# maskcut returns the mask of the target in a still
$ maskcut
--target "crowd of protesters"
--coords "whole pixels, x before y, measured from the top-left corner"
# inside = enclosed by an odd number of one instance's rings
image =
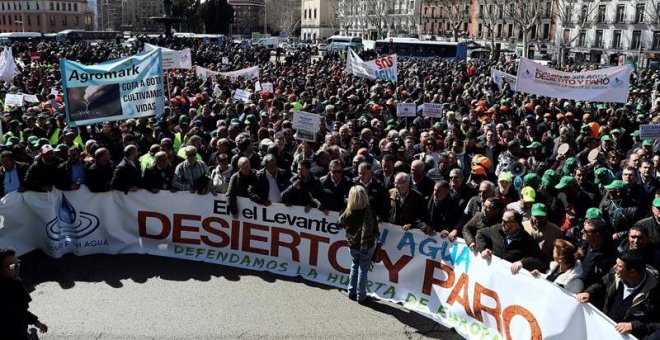
[[[377,222],[389,222],[436,237],[463,238],[470,249],[487,259],[494,255],[510,261],[513,275],[523,268],[576,294],[578,301],[592,303],[613,319],[619,332],[659,339],[660,313],[660,167],[660,143],[640,139],[639,125],[660,121],[660,108],[651,100],[660,72],[644,69],[633,71],[627,105],[539,97],[511,90],[507,83],[500,88],[489,76],[491,66],[515,75],[516,63],[502,59],[495,62],[482,61],[414,60],[399,62],[397,83],[360,78],[344,73],[344,55],[331,53],[319,58],[310,46],[274,59],[269,50],[225,42],[221,45],[194,40],[140,38],[135,45],[99,44],[15,43],[13,48],[22,70],[11,83],[0,83],[0,100],[7,93],[37,94],[42,102],[22,107],[4,106],[0,182],[3,195],[13,191],[78,190],[83,184],[93,191],[186,191],[201,195],[227,194],[231,213],[237,215],[236,197],[246,197],[260,204],[284,203],[322,211],[350,212],[369,205]],[[67,127],[58,62],[61,57],[90,64],[139,53],[144,41],[175,49],[192,47],[194,64],[220,72],[258,65],[261,82],[273,82],[273,92],[255,91],[256,79],[198,78],[193,70],[167,71],[167,106],[160,116],[77,127]],[[319,114],[322,122],[314,141],[299,139],[291,124],[294,110]],[[443,103],[443,118],[397,118],[396,103]],[[352,235],[353,249],[373,252],[373,234],[364,248],[359,233]],[[235,89],[252,91],[250,102],[232,100]],[[364,300],[364,291],[352,286],[350,298]],[[570,64],[562,69],[575,72],[592,66]],[[354,202],[347,208],[349,193],[355,185],[366,190],[354,190]],[[376,55],[371,51],[361,53],[366,61]],[[369,202],[360,199],[365,191]]]

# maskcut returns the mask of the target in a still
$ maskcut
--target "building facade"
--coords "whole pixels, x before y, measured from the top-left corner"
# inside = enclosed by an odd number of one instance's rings
[[[339,0],[302,0],[301,9],[301,40],[308,41],[317,42],[333,35],[340,28],[337,24],[336,17],[338,8]]]
[[[651,63],[657,63],[660,59],[660,8],[656,3],[649,1],[628,1],[624,0],[598,1],[561,1],[558,7],[562,14],[561,27],[557,32],[556,39],[564,60],[577,62],[613,65],[620,65],[626,63],[633,63],[647,66]]]
[[[234,16],[230,26],[230,34],[237,35],[250,35],[254,32],[263,32],[264,28],[265,8],[265,4],[264,0],[229,0],[228,3],[234,8]]]
[[[339,0],[338,7],[338,20],[340,24],[340,32],[345,35],[362,37],[363,39],[376,40],[391,37],[417,35],[421,12],[421,4],[422,0]]]
[[[149,19],[151,17],[164,16],[164,6],[162,0],[142,0],[138,1],[132,0],[122,0],[121,13],[121,29],[125,31],[140,32],[159,32],[163,31],[162,25]]]
[[[120,30],[122,22],[122,0],[97,0],[96,6],[97,10],[95,28],[97,30],[103,31],[108,30],[112,30],[116,31]]]
[[[60,0],[56,1],[0,1],[0,32],[33,32],[52,33],[70,29],[81,29],[92,30],[94,27],[94,15],[88,8],[86,0]]]

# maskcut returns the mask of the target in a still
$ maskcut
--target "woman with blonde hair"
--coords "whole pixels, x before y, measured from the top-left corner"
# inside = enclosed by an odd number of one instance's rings
[[[532,271],[532,276],[543,278],[575,294],[581,293],[584,287],[581,277],[583,273],[582,265],[579,259],[581,255],[573,244],[563,239],[556,239],[553,245],[553,260],[550,264],[550,269],[545,275],[536,270]]]
[[[369,197],[364,187],[357,185],[351,188],[349,192],[347,206],[345,210],[339,218],[339,225],[346,230],[346,235],[352,260],[348,290],[348,294],[349,298],[363,304],[367,302],[366,288],[367,276],[373,254],[375,250],[379,232],[377,218],[375,213],[369,205]]]

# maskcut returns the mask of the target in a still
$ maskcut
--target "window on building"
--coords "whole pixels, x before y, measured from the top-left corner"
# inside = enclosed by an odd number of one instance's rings
[[[55,17],[54,15],[50,15],[49,22],[51,26],[55,25]]]
[[[508,24],[508,27],[507,32],[508,36],[506,37],[511,38],[513,35],[513,24]]]
[[[26,4],[26,9],[29,10],[30,10],[30,4],[29,0]]]
[[[36,10],[39,10],[40,9],[39,2],[38,0],[35,4],[36,4]]]
[[[53,2],[49,2],[49,6],[51,12],[52,11],[54,10],[54,4]]]
[[[5,25],[6,25],[6,18],[4,14],[2,17],[2,24]]]
[[[56,3],[56,11],[60,11],[60,3]]]
[[[660,31],[654,31],[653,33],[652,48],[653,50],[657,50],[660,49]]]
[[[545,23],[547,24],[543,24],[542,33],[542,39],[549,39],[549,35],[550,25],[549,23]]]
[[[74,11],[77,12],[78,12],[78,3],[74,3],[73,5],[74,7]]]
[[[313,18],[316,19],[317,17],[317,10],[316,7],[314,10],[314,14]]]
[[[500,24],[498,23],[496,27],[496,38],[500,39],[502,36],[502,24]]]
[[[606,13],[606,5],[599,5],[596,20],[597,23],[605,23]]]
[[[639,30],[634,30],[632,33],[632,37],[630,49],[639,49],[641,45],[641,31]]]
[[[75,16],[75,24],[76,26],[80,24],[79,16]]]
[[[537,37],[537,29],[538,29],[537,25],[534,25],[531,30],[530,33],[530,39],[536,39]]]
[[[569,24],[572,23],[572,18],[573,10],[572,5],[567,5],[565,8],[564,15],[564,19],[565,23]]]
[[[596,30],[595,37],[595,42],[594,40],[595,47],[599,48],[603,48],[603,30]]]
[[[25,16],[27,17],[27,26],[31,26],[31,16],[29,15]]]
[[[479,23],[478,26],[477,33],[477,37],[481,37],[483,33],[482,31],[483,29],[483,24]]]
[[[63,16],[62,17],[62,22],[63,26],[67,26],[68,24],[67,16],[65,15]]]
[[[546,1],[545,4],[544,18],[551,18],[552,12],[552,2],[548,1]]]
[[[72,10],[72,4],[70,3],[69,2],[67,8],[68,6],[68,11],[71,12]]]
[[[621,48],[621,30],[615,30],[613,33],[612,44],[612,48]]]
[[[483,19],[484,17],[484,5],[479,5],[479,18]]]
[[[581,8],[581,10],[579,18],[579,24],[582,24],[587,22],[588,21],[589,7],[588,5],[583,5]]]
[[[615,23],[623,23],[625,18],[625,5],[621,4],[617,5],[615,21]]]
[[[41,26],[41,16],[39,15],[37,15],[37,26]]]
[[[503,20],[504,14],[504,8],[502,4],[501,3],[498,7],[498,11],[497,18],[501,20],[502,18]]]
[[[645,4],[643,3],[639,4],[637,4],[635,8],[635,23],[642,23],[644,22],[645,10]]]
[[[578,46],[581,47],[586,47],[586,32],[585,30],[581,30],[578,36]]]

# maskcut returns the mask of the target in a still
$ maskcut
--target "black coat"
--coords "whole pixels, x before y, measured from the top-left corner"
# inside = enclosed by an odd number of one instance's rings
[[[288,205],[305,206],[309,205],[321,210],[325,209],[322,201],[323,195],[323,189],[318,179],[317,179],[310,175],[311,177],[306,183],[301,181],[300,188],[296,189],[292,184],[282,193],[282,200],[284,204]],[[296,175],[291,179],[291,183],[293,183],[300,178]]]
[[[231,177],[226,196],[228,201],[228,207],[231,214],[238,214],[237,196],[250,198],[253,201],[259,203],[260,198],[255,189],[255,184],[257,183],[257,179],[255,171],[251,170],[248,176],[243,176],[240,171],[235,173]]]
[[[123,159],[116,168],[113,176],[111,182],[111,188],[126,193],[133,187],[141,187],[142,174],[136,163],[135,167],[132,165],[125,159]]]
[[[92,192],[106,192],[111,190],[110,184],[113,177],[114,171],[114,167],[111,163],[105,166],[100,166],[95,163],[88,168],[87,175],[87,183],[88,189]]]
[[[329,210],[342,212],[347,206],[346,200],[352,184],[349,179],[343,176],[341,180],[338,185],[335,185],[331,178],[331,175],[327,175],[320,178],[321,185],[324,191],[324,204]]]
[[[389,184],[385,185],[385,175],[383,169],[381,169],[374,171],[373,176],[373,177],[384,185],[386,190],[388,191],[393,188],[394,188],[394,183],[395,174],[394,170],[390,176],[388,176],[389,181],[388,179]]]
[[[432,196],[435,184],[435,183],[432,179],[425,175],[424,175],[420,181],[416,183],[412,180],[412,176],[411,179],[410,184],[410,188],[413,189],[417,190],[424,197]],[[467,204],[467,202],[464,203]]]
[[[29,303],[32,299],[23,286],[21,281],[0,277],[0,328],[3,339],[17,339],[15,340],[27,339],[27,328],[30,324],[34,324],[38,319],[35,315],[28,311]]]
[[[59,165],[57,161],[51,164],[48,164],[44,162],[42,157],[37,157],[34,162],[29,168],[25,177],[25,186],[26,190],[44,192],[44,187],[51,186],[55,186],[57,181],[58,165]]]
[[[258,196],[260,200],[256,202],[263,205],[268,199],[269,195],[270,185],[266,173],[267,169],[262,169],[256,172],[256,178],[257,178],[254,190]],[[289,181],[290,177],[286,170],[278,168],[275,175],[275,181],[281,195],[286,189],[290,183]]]
[[[498,224],[479,230],[476,239],[476,248],[480,252],[486,249],[490,249],[493,255],[513,263],[521,260],[524,268],[530,271],[536,269],[543,271],[549,266],[541,258],[541,251],[537,241],[532,238],[521,225],[518,237],[507,245],[506,237],[502,229],[502,225]]]
[[[154,164],[145,169],[142,182],[142,188],[150,191],[154,189],[165,190],[169,190],[173,188],[172,184],[174,176],[174,167],[168,165],[168,167],[164,170],[165,174],[164,178],[161,174],[163,172]]]
[[[360,182],[358,178],[355,178],[353,182],[354,185],[359,185],[363,186],[366,190],[369,197],[369,201],[370,205],[375,211],[378,217],[383,221],[389,221],[389,211],[390,203],[388,190],[386,190],[383,184],[373,177],[369,184],[365,186]]]

